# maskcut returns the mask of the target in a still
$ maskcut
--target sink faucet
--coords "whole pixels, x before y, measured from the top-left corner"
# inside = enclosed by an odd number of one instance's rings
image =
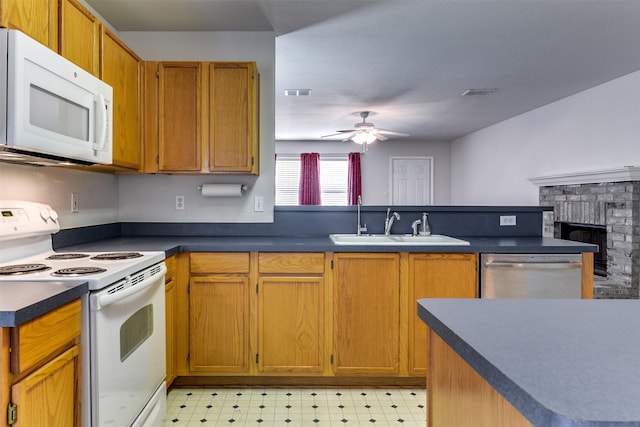
[[[418,226],[423,222],[419,219],[414,221],[413,221],[411,225],[412,229],[412,236],[417,236],[418,234]]]
[[[357,202],[358,200],[357,209],[357,233],[356,233],[359,237],[362,233],[363,232],[367,232],[367,226],[365,222],[364,226],[361,226],[361,210],[362,200],[361,195],[358,195],[358,197]]]
[[[385,235],[390,235],[391,228],[393,224],[394,220],[400,220],[400,216],[398,212],[393,212],[393,214],[390,213],[390,208],[388,208],[385,220]]]

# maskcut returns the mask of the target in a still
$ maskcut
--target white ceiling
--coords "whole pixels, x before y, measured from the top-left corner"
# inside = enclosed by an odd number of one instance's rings
[[[275,31],[276,37],[276,140],[316,140],[339,129],[348,129],[360,120],[359,111],[370,110],[369,120],[378,127],[410,133],[408,140],[450,140],[640,69],[640,0],[84,0],[119,31]],[[490,96],[459,96],[469,88],[497,88]],[[284,97],[284,89],[312,89],[311,97]]]

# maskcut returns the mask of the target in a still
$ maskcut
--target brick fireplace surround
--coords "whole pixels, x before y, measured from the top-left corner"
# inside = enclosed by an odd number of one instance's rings
[[[605,226],[607,234],[607,277],[595,276],[594,281],[594,298],[640,298],[640,168],[630,166],[617,169],[531,178],[531,182],[539,186],[539,205],[544,206],[553,206],[554,210],[545,219],[545,236],[560,237],[559,222]]]

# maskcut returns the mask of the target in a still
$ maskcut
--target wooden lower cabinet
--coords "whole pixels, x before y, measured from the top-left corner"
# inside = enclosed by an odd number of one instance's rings
[[[333,325],[334,361],[334,371],[336,375],[397,375],[399,371],[400,331],[400,277],[399,272],[400,258],[398,253],[369,253],[363,254],[341,253],[334,255],[334,320]]]
[[[427,339],[428,327],[418,318],[416,300],[423,298],[478,298],[478,271],[477,267],[478,259],[477,254],[459,253],[422,253],[409,255],[409,300],[411,305],[409,313],[409,374],[414,375],[425,376],[427,369],[428,344]]]
[[[80,300],[76,300],[17,327],[0,329],[0,388],[0,396],[4,415],[0,420],[0,426],[37,427],[79,427],[81,423],[80,403],[81,399],[80,389],[81,377],[80,354],[81,308]],[[15,408],[15,423],[11,419],[11,408]]]
[[[165,259],[165,263],[167,267],[167,271],[165,275],[165,304],[166,326],[166,380],[167,386],[170,386],[177,375],[176,358],[177,349],[176,330],[177,293],[176,276],[176,262],[177,256],[173,255]]]
[[[191,258],[191,275],[189,289],[189,371],[196,373],[219,374],[246,374],[250,371],[252,358],[249,344],[250,310],[249,253],[192,253]]]
[[[324,323],[323,286],[323,278],[305,277],[290,277],[259,279],[259,311],[258,340],[259,346],[258,371],[262,373],[291,373],[321,374],[323,370],[324,355],[323,334]]]
[[[249,339],[249,282],[247,277],[208,276],[200,278],[192,278],[190,286],[191,299],[190,314],[190,371],[200,371],[222,373],[247,373],[250,368]]]
[[[259,374],[278,375],[322,375],[325,368],[325,308],[324,253],[260,253],[258,267],[260,272],[258,294],[258,322],[257,329],[258,351],[258,370]]]
[[[207,385],[207,376],[232,385],[235,377],[260,377],[281,386],[288,377],[300,384],[321,384],[376,381],[380,384],[424,384],[427,360],[427,329],[417,316],[416,299],[428,297],[478,297],[477,254],[437,253],[360,253],[248,252],[198,253],[178,254],[174,335],[177,385],[189,385],[187,377],[193,377],[191,385]],[[260,384],[261,379],[238,378],[235,384]]]
[[[13,425],[23,427],[66,426],[79,426],[78,418],[79,412],[78,400],[79,360],[80,346],[76,345],[55,358],[22,380],[12,386],[12,403],[18,408],[17,422]]]

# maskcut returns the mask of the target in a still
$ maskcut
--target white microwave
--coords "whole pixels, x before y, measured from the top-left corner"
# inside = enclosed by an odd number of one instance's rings
[[[0,160],[19,163],[27,163],[39,165],[64,164],[112,164],[112,88],[108,85],[43,45],[17,30],[0,29]]]

